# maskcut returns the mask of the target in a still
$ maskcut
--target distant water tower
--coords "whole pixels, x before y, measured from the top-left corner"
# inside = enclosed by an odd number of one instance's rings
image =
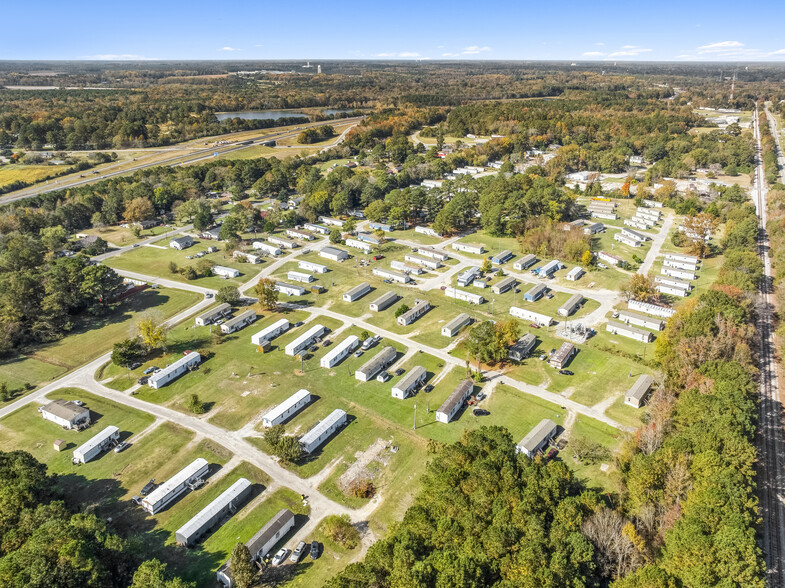
[[[321,74],[322,73],[321,69],[321,65],[317,65],[317,74]]]

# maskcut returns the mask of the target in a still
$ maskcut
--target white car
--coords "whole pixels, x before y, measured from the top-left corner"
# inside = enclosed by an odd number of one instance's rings
[[[289,552],[287,548],[281,548],[275,555],[272,560],[272,565],[280,565],[285,561],[287,556]]]
[[[306,543],[302,540],[293,551],[290,560],[293,563],[298,563],[306,547]]]

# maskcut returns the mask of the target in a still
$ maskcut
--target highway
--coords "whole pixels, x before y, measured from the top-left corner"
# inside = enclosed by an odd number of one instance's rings
[[[785,494],[785,481],[783,477],[783,468],[785,464],[785,441],[783,437],[782,414],[774,340],[774,309],[772,295],[773,276],[766,225],[767,216],[766,201],[767,189],[763,168],[760,130],[758,122],[758,110],[756,106],[754,122],[754,132],[756,144],[756,163],[753,196],[759,219],[759,234],[758,251],[764,265],[764,277],[760,286],[760,294],[757,306],[757,327],[760,337],[760,408],[758,438],[759,463],[758,468],[758,486],[760,493],[760,508],[763,524],[762,544],[767,570],[767,583],[772,588],[785,588],[785,506],[782,501]]]
[[[353,123],[357,124],[365,117],[355,117],[343,119],[324,121],[300,125],[295,130],[270,133],[243,139],[240,143],[234,142],[228,145],[212,146],[204,147],[187,154],[175,156],[167,159],[148,162],[141,162],[132,167],[91,176],[54,186],[50,184],[36,185],[12,195],[0,198],[0,205],[22,200],[46,193],[85,185],[113,177],[132,174],[139,170],[159,166],[180,166],[214,158],[215,154],[222,155],[249,148],[249,141],[255,143],[292,137],[298,135],[302,129],[342,123]],[[330,147],[338,144],[345,138],[346,132],[343,132]],[[151,155],[159,153],[157,148]]]

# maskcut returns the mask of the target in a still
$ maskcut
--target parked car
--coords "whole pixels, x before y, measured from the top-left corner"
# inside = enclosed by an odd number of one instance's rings
[[[571,371],[566,369],[560,369],[558,373],[562,375],[571,376],[575,374]]]
[[[289,552],[287,548],[281,548],[274,556],[272,560],[272,565],[281,565],[286,559]]]
[[[80,400],[75,400],[72,402],[78,406],[84,406],[84,402]]]
[[[486,394],[481,392],[477,396],[477,400],[480,401],[484,400],[486,398]]]
[[[318,352],[318,346],[314,345],[315,346],[311,346],[309,349],[310,352],[315,353],[317,350]]]
[[[142,489],[140,493],[143,496],[145,496],[152,492],[157,486],[155,479],[151,479]]]
[[[211,293],[205,293],[205,298],[207,299],[211,299],[213,298],[213,294]]]
[[[358,350],[354,353],[354,357],[358,357],[357,358],[361,357],[364,353],[365,352],[361,349],[359,350]]]
[[[295,328],[303,325],[303,323],[302,321],[298,321],[293,325]]]
[[[375,261],[376,261],[380,260],[384,258],[384,255],[376,255],[371,258]]]
[[[134,362],[128,365],[128,367],[129,369],[133,370],[138,368],[141,367],[142,364],[139,362]]]
[[[428,393],[432,391],[434,387],[432,384],[429,384],[425,386],[423,390],[426,393]]]
[[[546,459],[553,459],[558,454],[558,450],[554,447],[553,447],[548,450],[548,451],[546,455]]]
[[[326,347],[332,344],[332,340],[328,340],[330,339],[326,340],[322,343],[323,348],[324,347]]]
[[[310,553],[310,558],[313,560],[318,559],[318,558],[320,554],[320,547],[318,541],[314,540],[311,544]]]
[[[300,541],[292,553],[290,560],[293,563],[298,563],[300,559],[303,554],[306,547],[306,543],[304,541]]]
[[[485,416],[490,415],[490,412],[484,409],[478,408],[474,408],[473,411],[474,416]]]
[[[541,328],[540,325],[534,323],[530,323],[529,327],[536,329],[540,329]]]
[[[129,448],[129,443],[124,441],[125,442],[121,442],[115,446],[113,450],[115,454],[116,453],[120,453],[126,449],[128,446]]]
[[[401,368],[399,368],[394,371],[395,376],[401,376],[404,372],[405,371]]]
[[[383,371],[377,376],[376,380],[383,383],[387,381],[391,378],[391,376],[387,371]]]
[[[389,284],[393,282],[389,279],[384,279],[384,283]]]
[[[215,322],[216,325],[220,325],[224,323],[224,320],[222,319],[220,319]]]
[[[137,383],[140,385],[144,385],[148,383],[149,379],[149,377],[147,376],[143,376],[139,378],[138,377]]]
[[[160,369],[156,366],[151,366],[147,368],[143,371],[144,376],[145,375],[148,375],[154,372],[158,369]]]
[[[548,356],[545,354],[541,354],[539,357],[540,360],[543,361],[547,360]]]

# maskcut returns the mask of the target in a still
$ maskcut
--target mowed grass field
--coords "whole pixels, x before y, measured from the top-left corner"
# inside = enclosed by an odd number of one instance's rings
[[[45,180],[54,176],[68,166],[40,165],[12,164],[0,166],[0,187],[19,181],[33,183]]]
[[[19,390],[27,383],[36,386],[52,380],[110,350],[114,343],[130,336],[131,329],[135,321],[146,311],[154,310],[166,318],[173,316],[200,300],[202,295],[179,290],[162,288],[155,290],[150,289],[140,292],[116,306],[107,315],[96,317],[81,316],[77,323],[76,328],[59,341],[35,346],[16,356],[0,362],[0,380],[6,381],[10,390]]]

